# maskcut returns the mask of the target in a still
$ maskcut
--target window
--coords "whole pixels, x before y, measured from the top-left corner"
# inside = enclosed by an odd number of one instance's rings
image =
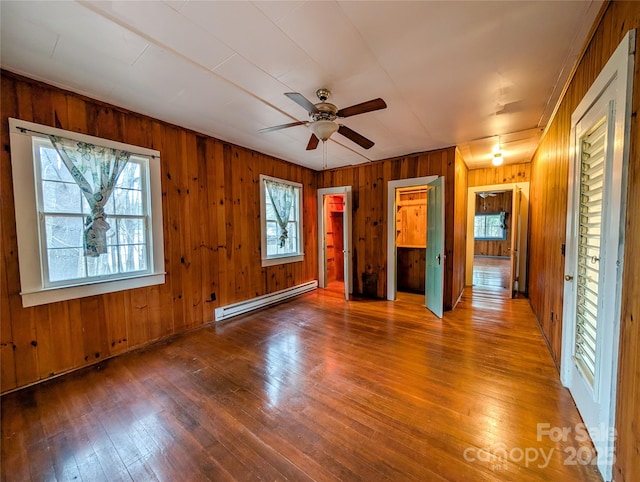
[[[10,119],[12,161],[22,300],[24,307],[92,295],[164,283],[164,263],[159,155],[157,151],[127,145],[17,120]]]
[[[267,266],[292,262],[303,261],[304,255],[302,248],[302,184],[261,175],[260,180],[261,220],[261,242],[262,266]]]
[[[503,213],[484,213],[475,215],[474,228],[474,238],[477,240],[506,240],[506,213],[502,212]]]

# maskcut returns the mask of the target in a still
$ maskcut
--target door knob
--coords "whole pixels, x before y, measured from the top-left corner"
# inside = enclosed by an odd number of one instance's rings
[[[568,275],[564,275],[566,276],[564,277],[566,281],[570,281],[573,280],[573,276],[566,274]]]

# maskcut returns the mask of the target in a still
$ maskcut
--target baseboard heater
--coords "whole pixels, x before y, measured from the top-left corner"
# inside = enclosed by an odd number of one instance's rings
[[[307,292],[317,289],[319,281],[316,280],[305,283],[296,286],[243,301],[215,309],[215,321],[217,322],[280,302]]]

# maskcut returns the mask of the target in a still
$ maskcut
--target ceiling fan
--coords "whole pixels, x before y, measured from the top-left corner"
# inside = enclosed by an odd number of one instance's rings
[[[307,110],[309,114],[310,121],[301,121],[260,129],[260,132],[268,132],[301,125],[305,125],[311,129],[312,133],[309,141],[306,150],[312,150],[316,148],[320,140],[325,141],[336,131],[365,149],[371,148],[375,143],[344,125],[336,123],[336,119],[343,118],[386,108],[386,103],[380,98],[375,99],[345,108],[339,110],[334,104],[326,102],[332,93],[327,89],[321,88],[315,92],[321,102],[313,104],[301,94],[294,92],[284,94],[289,98]]]
[[[486,197],[494,197],[498,194],[494,192],[481,192],[477,194],[484,199],[486,199]]]

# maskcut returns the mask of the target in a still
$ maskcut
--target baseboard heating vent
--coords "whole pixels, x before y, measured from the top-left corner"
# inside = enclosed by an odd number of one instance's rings
[[[271,305],[313,290],[317,289],[319,281],[315,280],[272,293],[264,295],[254,298],[215,309],[215,322],[220,321],[261,308]]]

